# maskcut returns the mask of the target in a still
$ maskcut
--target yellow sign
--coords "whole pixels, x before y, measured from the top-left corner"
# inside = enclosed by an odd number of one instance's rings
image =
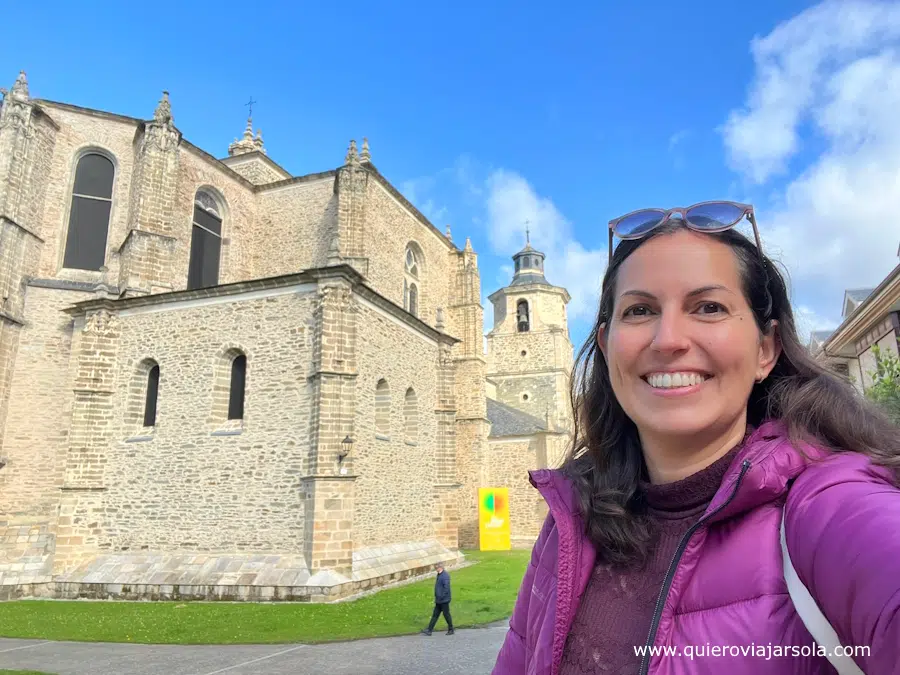
[[[510,533],[509,510],[508,488],[479,488],[479,518],[480,550],[510,550]]]

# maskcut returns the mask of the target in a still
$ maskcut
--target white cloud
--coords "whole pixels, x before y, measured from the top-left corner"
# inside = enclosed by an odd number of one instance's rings
[[[753,40],[752,50],[756,71],[744,109],[732,111],[722,131],[730,165],[757,186],[784,174],[784,185],[774,184],[775,196],[771,205],[757,208],[764,246],[779,253],[795,280],[799,291],[818,298],[828,308],[839,308],[843,288],[876,285],[896,263],[897,244],[900,239],[900,92],[900,7],[899,3],[855,0],[836,2],[828,0],[777,26],[769,35]],[[791,174],[791,160],[808,162]],[[822,146],[819,155],[803,152]]]
[[[572,299],[568,308],[569,322],[581,319],[591,321],[597,308],[600,287],[608,256],[606,249],[586,250],[574,237],[571,225],[548,197],[539,196],[525,178],[515,172],[499,169],[490,174],[487,180],[487,193],[486,198],[489,241],[494,252],[507,255],[522,248],[525,242],[526,221],[531,233],[531,244],[546,255],[545,272],[550,283],[567,288]]]
[[[690,134],[690,130],[686,129],[682,129],[672,134],[669,139],[668,144],[669,151],[675,150],[678,145],[687,139]]]

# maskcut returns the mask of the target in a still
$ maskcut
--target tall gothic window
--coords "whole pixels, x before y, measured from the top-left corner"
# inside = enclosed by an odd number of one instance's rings
[[[158,364],[154,364],[149,370],[147,380],[145,399],[143,427],[154,427],[156,423],[157,408],[160,373],[160,369]]]
[[[111,160],[101,154],[91,153],[85,155],[77,162],[63,263],[62,267],[98,271],[105,263],[115,169]]]
[[[216,286],[219,282],[219,270],[222,235],[222,216],[216,200],[206,192],[198,191],[195,196],[187,290]]]
[[[232,359],[229,399],[228,419],[243,419],[244,413],[245,385],[246,379],[246,356],[241,354]]]
[[[403,296],[404,308],[409,312],[415,316],[419,316],[419,294],[420,272],[422,261],[422,256],[421,251],[416,244],[411,243],[407,247],[406,252],[404,278]]]

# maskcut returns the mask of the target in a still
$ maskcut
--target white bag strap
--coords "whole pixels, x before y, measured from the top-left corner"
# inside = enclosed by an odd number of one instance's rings
[[[835,648],[841,645],[840,641],[836,633],[799,577],[791,562],[786,543],[785,526],[785,514],[783,509],[780,532],[780,537],[783,559],[784,575],[791,598],[798,614],[817,644],[827,649],[827,658],[840,675],[865,675],[852,658],[846,654],[835,655]]]

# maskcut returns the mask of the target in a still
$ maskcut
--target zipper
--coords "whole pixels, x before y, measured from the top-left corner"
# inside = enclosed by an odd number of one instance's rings
[[[745,474],[751,465],[750,461],[745,459],[742,463],[742,467],[734,488],[727,500],[714,511],[701,518],[683,535],[675,554],[670,562],[662,588],[658,597],[649,634],[647,639],[645,652],[642,658],[640,675],[647,675],[649,671],[650,648],[653,645],[661,616],[664,602],[674,578],[675,571],[678,563],[691,537],[702,525],[728,505],[735,497]]]

